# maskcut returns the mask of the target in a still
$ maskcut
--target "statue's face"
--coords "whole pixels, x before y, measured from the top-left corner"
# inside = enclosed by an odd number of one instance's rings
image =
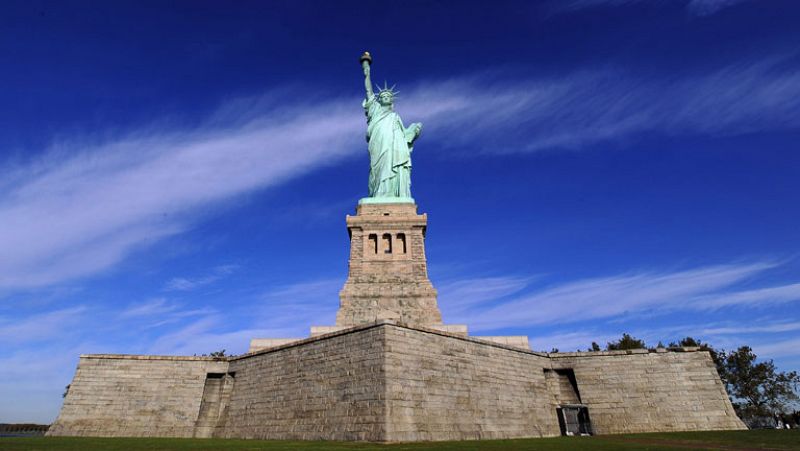
[[[389,92],[383,92],[378,96],[378,100],[380,104],[385,106],[392,105],[393,103],[393,95]]]

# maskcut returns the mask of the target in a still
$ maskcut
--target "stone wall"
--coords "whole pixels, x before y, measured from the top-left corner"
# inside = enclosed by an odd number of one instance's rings
[[[546,356],[517,350],[505,345],[483,343],[477,340],[399,326],[386,325],[387,427],[388,441],[495,439],[517,437],[535,437],[559,435],[560,431],[543,370],[550,363]]]
[[[631,351],[545,354],[439,330],[404,325],[385,321],[310,338],[225,360],[201,357],[176,357],[97,355],[82,356],[60,415],[48,435],[205,437],[395,441],[489,439],[553,436],[561,434],[555,409],[561,404],[586,404],[597,434],[694,430],[740,429],[744,427],[735,414],[707,352],[663,352]]]
[[[68,436],[140,436],[193,437],[208,373],[226,373],[228,365],[227,361],[204,357],[182,357],[107,355],[82,355],[59,416],[49,430],[47,435]]]
[[[708,430],[729,430],[746,428],[735,414],[709,353],[705,351],[691,352],[649,352],[645,350],[593,353],[567,353],[551,354],[552,368],[571,368],[574,372],[581,402],[587,405],[594,430],[598,434]]]
[[[352,329],[317,338],[308,339],[276,349],[272,349],[232,360],[230,370],[235,373],[235,383],[226,417],[221,420],[220,436],[242,438],[323,440],[358,440],[385,441],[385,419],[384,328],[372,326]]]
[[[528,336],[471,336],[474,338],[495,343],[497,343],[521,349],[530,350],[530,346]]]
[[[255,338],[251,339],[248,352],[252,353],[268,349],[286,345],[292,343],[303,340],[303,338]]]
[[[745,428],[734,412],[708,352],[649,352],[645,350],[630,351],[544,354],[516,349],[508,345],[483,343],[473,338],[453,336],[436,331],[388,324],[386,365],[387,385],[388,441],[449,440],[551,436],[561,434],[555,409],[561,404],[587,404],[595,434],[704,430],[728,430]]]

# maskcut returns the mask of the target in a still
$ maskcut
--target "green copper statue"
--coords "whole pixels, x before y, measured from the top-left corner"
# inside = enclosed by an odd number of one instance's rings
[[[414,123],[405,128],[399,114],[394,111],[394,102],[397,93],[385,83],[383,89],[376,85],[378,92],[374,94],[370,74],[370,66],[372,59],[369,53],[365,52],[360,59],[365,77],[366,99],[362,102],[367,118],[367,140],[370,157],[369,198],[361,199],[362,203],[414,202],[410,192],[411,155],[415,140],[419,137],[422,127],[422,123]]]

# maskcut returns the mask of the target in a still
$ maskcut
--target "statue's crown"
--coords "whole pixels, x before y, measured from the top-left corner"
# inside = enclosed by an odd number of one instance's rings
[[[385,80],[383,88],[380,85],[376,84],[377,92],[376,96],[380,96],[382,93],[387,92],[391,94],[393,98],[396,98],[399,93],[399,91],[395,91],[394,89],[396,85],[397,84],[390,86],[392,87],[388,87],[388,84]]]

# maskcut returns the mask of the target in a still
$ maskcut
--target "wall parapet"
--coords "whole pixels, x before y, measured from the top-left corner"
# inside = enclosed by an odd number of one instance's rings
[[[149,355],[116,354],[82,354],[78,357],[82,359],[98,359],[121,360],[160,360],[183,361],[193,361],[224,362],[229,360],[229,357],[190,356]]]
[[[691,352],[708,352],[700,347],[671,347],[669,348],[643,349],[617,350],[607,351],[585,351],[567,352],[547,353],[548,356],[555,359],[561,358],[584,357],[613,356],[618,356],[642,354],[684,353]]]

